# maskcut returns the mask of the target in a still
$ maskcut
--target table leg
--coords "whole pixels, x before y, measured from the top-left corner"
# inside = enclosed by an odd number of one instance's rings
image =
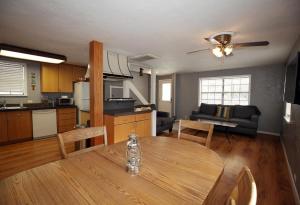
[[[226,127],[226,137],[229,143],[231,144],[231,141],[229,135],[229,127]]]

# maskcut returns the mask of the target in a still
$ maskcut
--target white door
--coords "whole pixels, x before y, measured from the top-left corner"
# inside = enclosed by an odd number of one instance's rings
[[[158,106],[158,110],[170,113],[170,117],[171,116],[172,108],[172,80],[170,79],[165,79],[163,80],[159,80],[159,93]]]

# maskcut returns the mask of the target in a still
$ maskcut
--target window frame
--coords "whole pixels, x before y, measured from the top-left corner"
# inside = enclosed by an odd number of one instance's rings
[[[205,77],[200,77],[198,80],[198,106],[202,105],[201,104],[201,97],[202,91],[201,93],[202,87],[202,80],[208,80],[217,79],[221,79],[222,81],[222,95],[221,104],[224,105],[224,79],[227,78],[239,78],[248,77],[249,79],[249,83],[248,100],[248,105],[250,105],[251,99],[251,74],[246,74],[242,75],[237,75],[223,76]],[[243,92],[239,92],[237,93],[241,93]],[[235,92],[230,92],[233,93]]]
[[[23,95],[15,94],[6,95],[8,94],[0,94],[0,97],[28,97],[28,81],[27,76],[28,78],[27,69],[27,64],[25,63],[13,61],[1,60],[0,61],[1,62],[2,62],[14,64],[19,64],[23,66],[24,70],[24,93]]]

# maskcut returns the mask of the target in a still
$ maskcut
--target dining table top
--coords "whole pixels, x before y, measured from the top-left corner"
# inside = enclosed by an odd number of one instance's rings
[[[203,204],[211,191],[223,172],[224,164],[221,158],[213,151],[195,142],[168,137],[144,137],[139,139],[141,146],[142,158],[140,172],[135,176],[130,175],[126,170],[126,142],[122,142],[104,147],[69,158],[47,164],[28,170],[24,171],[0,181],[0,204]]]

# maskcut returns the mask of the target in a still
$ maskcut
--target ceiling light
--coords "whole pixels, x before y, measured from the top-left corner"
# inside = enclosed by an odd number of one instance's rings
[[[220,47],[215,47],[217,48],[212,49],[212,53],[217,57],[219,57],[219,58],[224,56]]]
[[[231,46],[227,46],[224,50],[224,51],[226,55],[226,56],[231,54],[233,50],[233,47]]]
[[[58,64],[63,62],[66,61],[66,57],[62,55],[55,54],[41,51],[24,48],[10,45],[4,44],[0,44],[0,56],[3,56],[15,58],[28,60],[35,61],[51,63]]]

